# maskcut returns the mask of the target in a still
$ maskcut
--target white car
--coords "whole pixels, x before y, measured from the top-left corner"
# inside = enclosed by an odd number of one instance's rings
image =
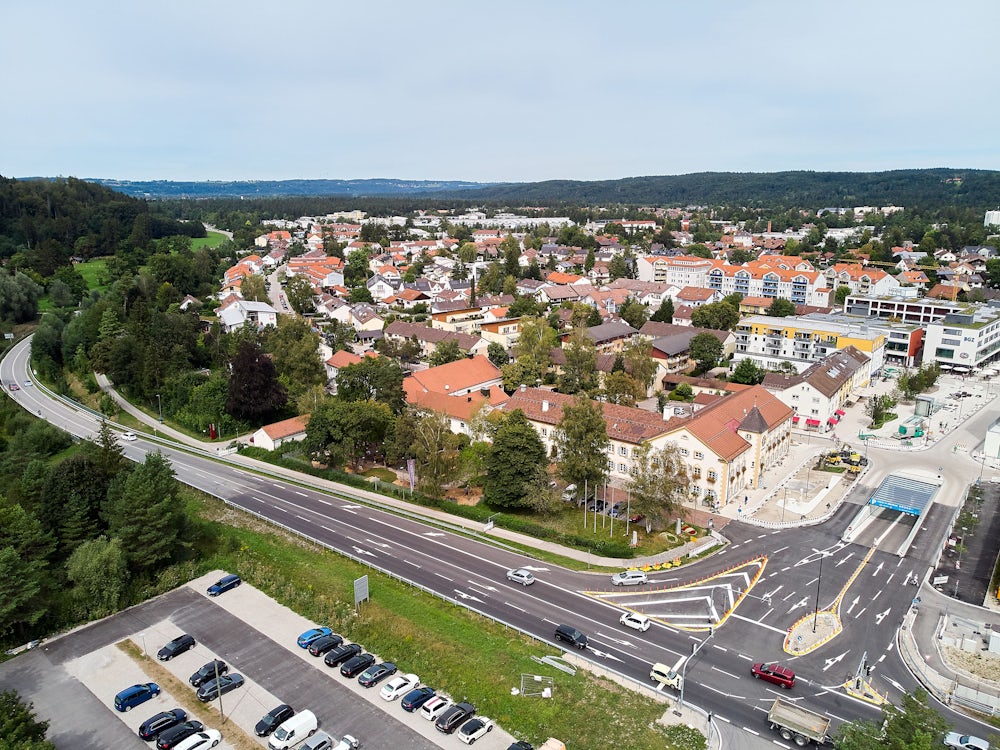
[[[485,736],[488,732],[492,731],[493,723],[490,719],[482,716],[476,716],[465,722],[459,729],[457,733],[460,740],[469,745],[474,744],[477,739]]]
[[[965,735],[955,732],[949,732],[944,739],[944,745],[955,750],[989,750],[990,745],[987,741],[971,735]]]
[[[136,434],[132,432],[126,432],[121,435],[122,440],[131,442],[137,440]]]
[[[185,739],[175,746],[174,750],[205,750],[216,746],[221,740],[221,733],[214,729],[207,728]]]
[[[395,700],[411,690],[419,686],[419,677],[415,674],[410,673],[391,678],[380,690],[380,695],[384,700],[389,701]]]
[[[638,570],[627,570],[613,575],[611,579],[611,583],[616,586],[627,585],[640,585],[648,583],[647,575],[643,572]]]
[[[427,720],[434,721],[452,705],[453,701],[446,697],[442,696],[434,696],[424,703],[420,710],[420,715]]]
[[[333,750],[355,750],[360,747],[360,742],[354,737],[350,735],[344,735],[342,739],[338,743]]]
[[[650,619],[646,616],[638,613],[630,612],[626,612],[620,617],[619,623],[625,626],[643,632],[649,629],[651,625]]]
[[[536,580],[531,570],[524,568],[519,568],[507,571],[506,576],[509,581],[518,583],[524,586],[531,585]]]

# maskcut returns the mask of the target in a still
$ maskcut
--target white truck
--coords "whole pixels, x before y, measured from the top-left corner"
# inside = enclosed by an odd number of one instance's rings
[[[821,745],[830,744],[831,740],[828,734],[831,721],[828,717],[792,703],[776,698],[768,714],[768,719],[771,729],[778,731],[783,740],[794,742],[798,747],[805,747],[811,742]]]

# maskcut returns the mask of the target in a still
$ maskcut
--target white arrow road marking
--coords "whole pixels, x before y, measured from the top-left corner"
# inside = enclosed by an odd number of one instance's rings
[[[860,600],[860,596],[857,596],[851,603],[846,611],[847,614],[850,614],[854,608],[859,602]]]
[[[796,609],[807,606],[808,604],[808,598],[804,598],[791,606],[786,614],[789,614]]]
[[[626,640],[622,640],[599,632],[595,634],[601,638],[617,643],[624,646],[632,648],[636,647],[636,645]]]
[[[835,567],[839,567],[839,566],[848,562],[852,559],[854,553],[850,553],[846,557],[835,563]]]
[[[885,679],[892,685],[901,693],[906,693],[906,691],[899,683],[892,679],[886,677]]]
[[[365,539],[366,542],[375,546],[385,549],[391,549],[391,545],[384,543],[375,541],[370,539]]]
[[[357,553],[361,555],[365,555],[375,557],[374,553],[364,549],[357,546],[352,547]]]
[[[884,563],[885,562],[880,562],[876,569],[873,571],[872,576],[873,577],[880,573],[883,567]]]
[[[890,612],[890,608],[881,613],[876,615],[875,619],[877,624],[881,624],[882,620],[887,617]]]
[[[482,603],[483,600],[471,595],[467,594],[461,590],[455,589],[455,591],[458,597],[464,600],[470,600]]]
[[[447,535],[445,533],[433,532],[428,532],[423,534],[423,536],[430,537],[443,537]]]
[[[831,667],[839,662],[846,656],[848,652],[846,651],[836,657],[827,659],[826,658],[826,663],[822,670],[823,671],[827,671]]]
[[[623,661],[612,654],[604,652],[590,646],[586,647],[595,654],[595,655],[617,661]]]
[[[522,566],[524,569],[535,572],[549,572],[550,569],[542,567],[526,566]]]
[[[498,591],[498,589],[492,586],[487,585],[470,580],[468,581],[469,585],[475,586],[479,588],[494,592]]]

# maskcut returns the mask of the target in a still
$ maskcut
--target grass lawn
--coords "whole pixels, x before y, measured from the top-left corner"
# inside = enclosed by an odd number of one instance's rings
[[[75,265],[75,269],[81,274],[87,283],[88,289],[92,290],[105,291],[108,287],[100,282],[106,276],[106,258],[101,257],[86,261]]]
[[[204,534],[194,533],[206,556],[200,567],[233,571],[280,602],[316,622],[327,625],[381,657],[400,661],[400,670],[416,672],[426,682],[458,699],[467,699],[517,737],[539,744],[552,735],[572,748],[620,746],[624,737],[630,749],[704,748],[704,739],[684,729],[666,730],[654,721],[666,711],[666,705],[581,670],[574,677],[531,661],[531,655],[555,654],[556,650],[455,605],[443,601],[298,538],[283,533],[194,491],[185,491],[190,511],[201,518]],[[521,673],[540,674],[555,678],[554,695],[548,700],[510,695],[510,688],[520,686]],[[353,603],[353,579],[369,574],[371,598],[356,615]]]
[[[203,247],[215,247],[228,239],[223,233],[209,231],[206,238],[196,238],[192,239],[192,250],[197,250]]]
[[[392,483],[397,479],[396,474],[391,470],[385,468],[373,467],[361,473],[360,476],[369,477],[376,477],[383,482]]]

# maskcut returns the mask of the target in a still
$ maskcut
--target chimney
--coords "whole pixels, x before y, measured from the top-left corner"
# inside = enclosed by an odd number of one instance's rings
[[[547,400],[543,400],[542,403],[542,411],[543,413],[548,411],[549,407],[549,403]]]
[[[526,390],[526,385],[522,383],[520,386],[520,392],[524,393]]]
[[[444,387],[445,391],[449,391],[450,389],[450,385],[446,384],[445,385]]]
[[[771,220],[769,220],[767,226],[767,233],[771,233],[772,229],[772,224]]]

